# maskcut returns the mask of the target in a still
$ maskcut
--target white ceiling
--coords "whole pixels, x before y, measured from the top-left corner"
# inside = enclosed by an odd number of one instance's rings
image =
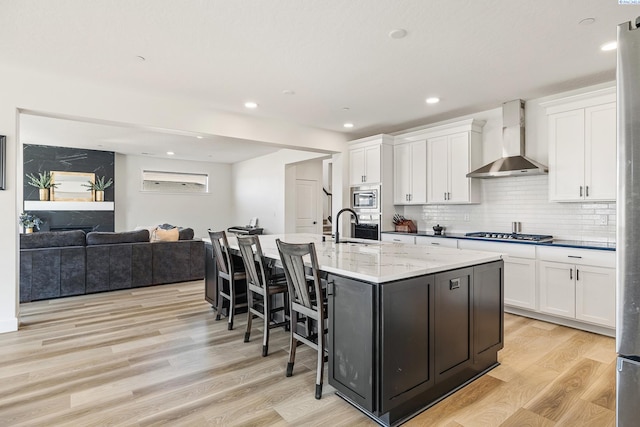
[[[0,0],[0,57],[4,63],[99,81],[104,85],[112,85],[201,100],[220,110],[291,121],[299,124],[346,133],[353,139],[381,132],[391,132],[496,107],[513,98],[530,99],[615,79],[616,52],[601,52],[599,46],[616,38],[616,26],[640,15],[639,5],[619,5],[617,0],[240,0],[135,0]],[[97,138],[130,141],[142,137],[152,139],[156,147],[166,147],[162,136],[127,127]],[[22,135],[35,139],[47,134],[51,119],[23,121],[42,128]],[[389,31],[404,28],[408,35],[402,39],[389,38]],[[257,110],[247,111],[242,104],[250,99],[260,104]],[[438,96],[443,100],[434,106],[424,103],[427,96]],[[351,131],[341,127],[348,120],[356,125]],[[591,25],[579,24],[584,18],[595,18]],[[188,144],[184,136],[178,142]],[[286,89],[296,94],[282,94]]]

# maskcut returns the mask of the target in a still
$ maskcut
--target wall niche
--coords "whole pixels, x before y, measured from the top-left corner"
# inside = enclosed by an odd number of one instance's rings
[[[23,174],[35,174],[54,171],[93,173],[97,176],[105,176],[105,180],[113,179],[114,184],[106,189],[104,200],[113,202],[115,185],[114,168],[115,156],[113,152],[64,147],[23,144]],[[92,231],[114,231],[114,210],[105,210],[101,209],[91,210],[92,204],[98,202],[83,202],[83,210],[55,210],[55,202],[49,202],[54,208],[50,210],[29,211],[43,220],[40,231],[58,231],[76,229],[81,229],[87,232]],[[23,178],[23,193],[24,201],[39,201],[39,189],[28,184],[26,178]]]

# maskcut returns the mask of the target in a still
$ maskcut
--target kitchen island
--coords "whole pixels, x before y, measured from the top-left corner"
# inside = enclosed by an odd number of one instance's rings
[[[343,398],[382,425],[396,425],[422,411],[497,365],[497,353],[503,346],[503,262],[500,254],[475,251],[360,240],[336,243],[322,240],[322,236],[308,234],[260,235],[261,246],[266,257],[279,260],[275,238],[291,243],[315,242],[318,259],[327,288],[329,311],[328,349],[329,353],[329,382]],[[237,249],[237,241],[230,237],[230,247]]]

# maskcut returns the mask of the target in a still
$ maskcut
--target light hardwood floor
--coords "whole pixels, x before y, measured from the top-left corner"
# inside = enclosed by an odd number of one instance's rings
[[[198,281],[29,303],[21,305],[21,327],[19,332],[0,334],[0,426],[89,426],[112,425],[143,426],[160,425],[183,426],[217,425],[268,426],[366,426],[375,424],[340,398],[326,384],[322,400],[314,400],[315,353],[305,346],[299,348],[293,377],[285,378],[288,333],[279,329],[273,330],[269,357],[261,357],[261,333],[255,328],[250,343],[242,342],[246,316],[239,316],[234,331],[227,331],[227,321],[214,321],[215,314],[203,298],[203,281]],[[505,318],[505,347],[499,354],[501,365],[489,373],[406,423],[412,426],[613,426],[615,405],[615,356],[614,339],[508,314]]]

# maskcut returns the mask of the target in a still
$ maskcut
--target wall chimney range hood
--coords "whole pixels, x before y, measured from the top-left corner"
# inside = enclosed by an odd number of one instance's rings
[[[548,173],[548,167],[524,156],[525,148],[524,105],[524,101],[517,99],[503,104],[503,157],[481,167],[465,175],[470,178],[492,178],[512,176],[535,175],[539,175]]]

